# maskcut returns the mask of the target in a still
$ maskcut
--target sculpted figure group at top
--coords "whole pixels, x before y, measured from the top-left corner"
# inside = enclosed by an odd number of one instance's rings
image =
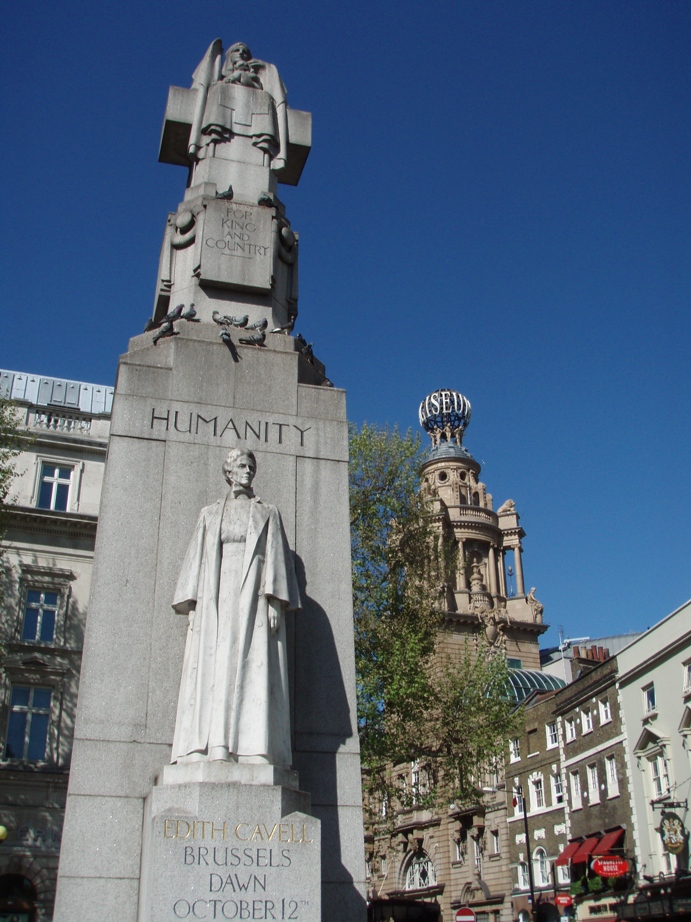
[[[210,157],[235,158],[229,149],[233,139],[246,138],[256,150],[262,153],[265,165],[277,172],[286,166],[288,139],[286,90],[275,66],[255,58],[246,44],[239,42],[231,45],[224,58],[221,40],[217,39],[211,45],[193,75],[192,88],[198,90],[195,113],[190,134],[188,153],[194,162]]]

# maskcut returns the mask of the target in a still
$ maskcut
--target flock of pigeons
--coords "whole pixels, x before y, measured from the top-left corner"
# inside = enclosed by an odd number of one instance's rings
[[[223,315],[215,309],[212,314],[213,321],[220,326],[219,336],[227,345],[232,346],[230,331],[231,327],[243,330],[244,336],[239,337],[239,343],[247,345],[260,346],[265,345],[268,322],[266,318],[249,325],[249,316],[246,314],[240,317]],[[157,322],[150,318],[143,332],[157,331],[152,339],[154,345],[163,338],[179,335],[174,327],[175,321],[184,320],[190,322],[200,322],[196,317],[197,312],[193,303],[186,310],[184,304],[179,304],[173,310],[169,311],[161,321]],[[313,343],[308,343],[299,332],[295,337],[300,352],[310,363],[314,364]],[[270,333],[288,335],[292,333],[295,321],[294,316],[285,325],[272,329]],[[325,383],[333,387],[331,382],[326,379]]]

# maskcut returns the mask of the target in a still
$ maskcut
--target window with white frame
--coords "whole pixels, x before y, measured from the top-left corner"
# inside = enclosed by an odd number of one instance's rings
[[[491,838],[492,854],[500,854],[500,836],[498,828],[497,830],[491,830]]]
[[[54,640],[60,593],[56,591],[44,591],[37,589],[29,589],[26,593],[21,631],[21,640],[26,641],[44,643],[52,643]]]
[[[48,753],[48,738],[52,699],[52,688],[29,685],[13,685],[10,694],[10,704],[5,751],[5,758],[40,762],[46,760]]]
[[[600,699],[598,703],[599,709],[600,724],[602,725],[611,722],[612,718],[610,702],[608,696]]]
[[[566,884],[570,883],[570,871],[568,865],[557,865],[556,872],[557,870],[557,882],[560,884]]]
[[[519,782],[515,782],[513,790],[513,803],[515,816],[523,813],[523,793]]]
[[[37,503],[37,508],[59,511],[67,511],[69,505],[71,484],[74,470],[73,466],[62,464],[56,464],[43,461],[41,464],[40,479]]]
[[[570,742],[575,740],[577,735],[576,732],[576,721],[574,717],[568,717],[565,719],[566,737],[566,741]]]
[[[605,758],[605,770],[606,776],[607,794],[609,798],[618,796],[620,792],[619,788],[618,769],[617,771],[616,759],[614,755],[610,755]]]
[[[571,806],[573,810],[582,808],[582,796],[581,791],[580,778],[578,770],[574,770],[569,774],[571,801]]]
[[[542,774],[530,779],[531,810],[533,811],[541,809],[545,807],[544,788],[544,783]]]
[[[413,856],[408,866],[406,873],[406,878],[405,889],[409,890],[424,889],[436,885],[436,872],[433,863],[426,852],[422,851]]]
[[[691,692],[691,659],[683,664],[683,693]]]
[[[473,846],[474,862],[479,876],[482,877],[482,842],[480,838],[473,838]]]
[[[509,739],[510,762],[515,762],[520,760],[520,742],[519,738]]]
[[[560,774],[557,772],[551,775],[552,800],[553,805],[560,805],[564,803],[564,798],[562,778]]]
[[[387,872],[387,859],[386,855],[382,855],[380,865],[380,872],[382,876],[386,876]]]
[[[538,887],[542,887],[549,886],[550,882],[549,862],[544,848],[539,847],[534,850],[533,857],[533,871],[535,883]]]
[[[527,862],[523,861],[520,861],[517,866],[517,879],[518,889],[523,890],[527,890],[529,887],[529,875]]]
[[[593,727],[592,713],[590,706],[587,706],[581,709],[581,719],[582,733],[585,734],[593,731]]]
[[[546,745],[549,750],[558,746],[558,730],[556,721],[546,724]]]
[[[596,763],[587,764],[586,773],[587,777],[588,795],[589,803],[591,804],[599,803],[600,797],[598,773]]]
[[[463,828],[454,838],[456,857],[455,861],[464,862],[467,854],[467,831]]]
[[[661,797],[669,793],[669,787],[670,787],[667,761],[660,752],[649,759],[650,770],[652,783],[653,795],[656,798]]]
[[[649,714],[656,711],[656,696],[654,683],[650,683],[642,689],[644,702],[644,713]]]

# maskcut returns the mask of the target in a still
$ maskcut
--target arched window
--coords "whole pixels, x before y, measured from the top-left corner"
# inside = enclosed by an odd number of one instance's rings
[[[37,896],[35,887],[29,879],[20,874],[6,874],[0,876],[0,919],[16,919],[20,922],[32,922],[35,918],[35,909],[34,902]]]
[[[550,882],[550,868],[546,853],[544,848],[538,846],[533,853],[533,872],[536,885],[539,887],[549,886]]]
[[[406,873],[405,889],[409,890],[424,889],[436,885],[437,881],[435,868],[433,863],[425,851],[420,851],[414,855],[409,864]]]

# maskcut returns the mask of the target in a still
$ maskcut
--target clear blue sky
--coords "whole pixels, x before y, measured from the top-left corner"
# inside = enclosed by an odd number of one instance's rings
[[[691,3],[662,0],[430,0],[425,4],[403,0],[206,3],[175,0],[27,2],[4,6],[2,36],[4,158],[0,367],[103,383],[114,382],[117,358],[150,315],[164,219],[184,194],[185,170],[156,162],[168,84],[186,85],[212,38],[247,42],[256,56],[279,65],[293,107],[312,110],[315,142],[299,188],[282,188],[290,219],[301,235],[300,330],[311,342],[333,381],[348,390],[350,419],[416,426],[417,402],[439,385],[467,394],[475,411],[465,442],[479,462],[496,506],[511,496],[523,518],[526,580],[545,604],[546,620],[570,634],[596,636],[650,626],[691,596],[689,467],[691,232]]]

